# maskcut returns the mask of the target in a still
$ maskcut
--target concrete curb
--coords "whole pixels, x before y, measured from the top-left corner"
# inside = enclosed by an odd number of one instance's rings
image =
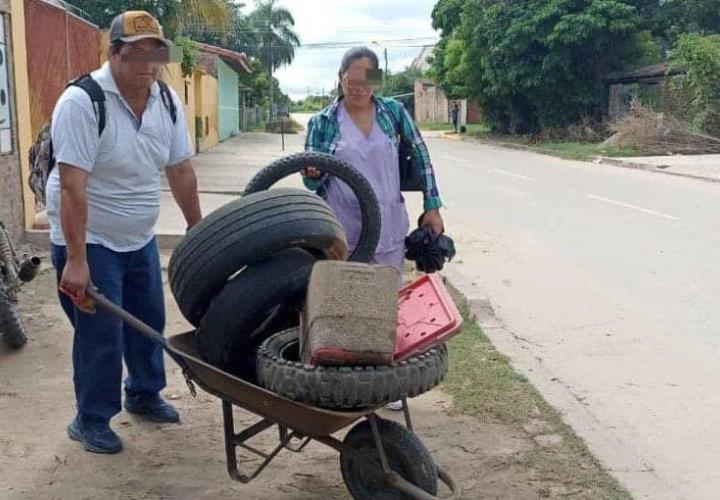
[[[598,157],[598,163],[624,168],[646,171],[656,173],[705,181],[707,182],[720,183],[720,178],[716,178],[693,174],[687,173],[677,172],[651,165],[634,162],[630,161],[604,157]]]
[[[608,471],[636,498],[656,499],[677,498],[672,492],[672,487],[656,475],[652,468],[639,456],[637,452],[619,439],[611,430],[604,426],[574,394],[569,387],[556,377],[552,373],[533,352],[532,344],[507,329],[496,315],[491,302],[477,285],[471,282],[453,267],[444,272],[448,280],[465,298],[479,325],[499,352],[509,357],[514,367],[521,373],[525,375],[551,406],[561,413],[562,418],[586,443],[590,450]]]

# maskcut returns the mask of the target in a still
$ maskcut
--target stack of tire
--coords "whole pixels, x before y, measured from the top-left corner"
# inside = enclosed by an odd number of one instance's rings
[[[346,260],[370,263],[380,236],[380,217],[377,199],[369,182],[351,166],[328,155],[312,153],[300,153],[276,161],[257,174],[246,187],[244,196],[227,204],[209,215],[191,230],[175,249],[169,264],[170,286],[182,314],[195,327],[198,349],[206,361],[227,372],[257,383],[288,398],[322,407],[346,409],[379,405],[425,392],[440,383],[447,371],[447,353],[444,345],[396,365],[381,367],[359,367],[305,366],[299,363],[299,319],[313,265],[319,259]],[[268,189],[280,180],[313,166],[344,181],[354,192],[360,204],[363,225],[359,243],[349,257],[344,230],[331,209],[321,198],[309,191],[289,188]]]

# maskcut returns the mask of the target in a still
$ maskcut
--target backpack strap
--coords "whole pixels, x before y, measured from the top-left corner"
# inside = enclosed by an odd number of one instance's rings
[[[176,105],[168,86],[165,82],[161,80],[157,80],[158,86],[159,84],[161,98],[165,107],[170,114],[173,124],[177,123],[177,110]]]
[[[67,86],[75,86],[84,90],[90,97],[98,122],[99,135],[102,135],[106,125],[106,97],[104,91],[97,82],[93,79],[91,75],[86,74],[70,82]]]

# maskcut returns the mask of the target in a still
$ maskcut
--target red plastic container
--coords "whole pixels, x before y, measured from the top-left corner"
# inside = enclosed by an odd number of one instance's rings
[[[394,361],[401,361],[413,355],[427,350],[446,341],[460,331],[463,323],[462,317],[442,279],[437,274],[430,274],[422,277],[402,289],[399,296],[397,333],[394,357]]]

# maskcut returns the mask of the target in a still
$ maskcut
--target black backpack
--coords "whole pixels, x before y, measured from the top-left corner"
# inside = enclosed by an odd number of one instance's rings
[[[28,181],[30,188],[36,197],[36,205],[44,208],[46,201],[46,187],[48,177],[55,165],[55,160],[51,134],[51,121],[48,121],[41,129],[34,143],[29,152],[29,159],[30,173]],[[79,87],[89,95],[98,121],[98,133],[100,137],[105,129],[107,119],[106,112],[106,99],[104,91],[91,75],[86,74],[70,82],[67,87],[74,86]],[[177,109],[168,86],[165,82],[158,80],[162,100],[164,105],[171,117],[173,124],[177,123]]]

